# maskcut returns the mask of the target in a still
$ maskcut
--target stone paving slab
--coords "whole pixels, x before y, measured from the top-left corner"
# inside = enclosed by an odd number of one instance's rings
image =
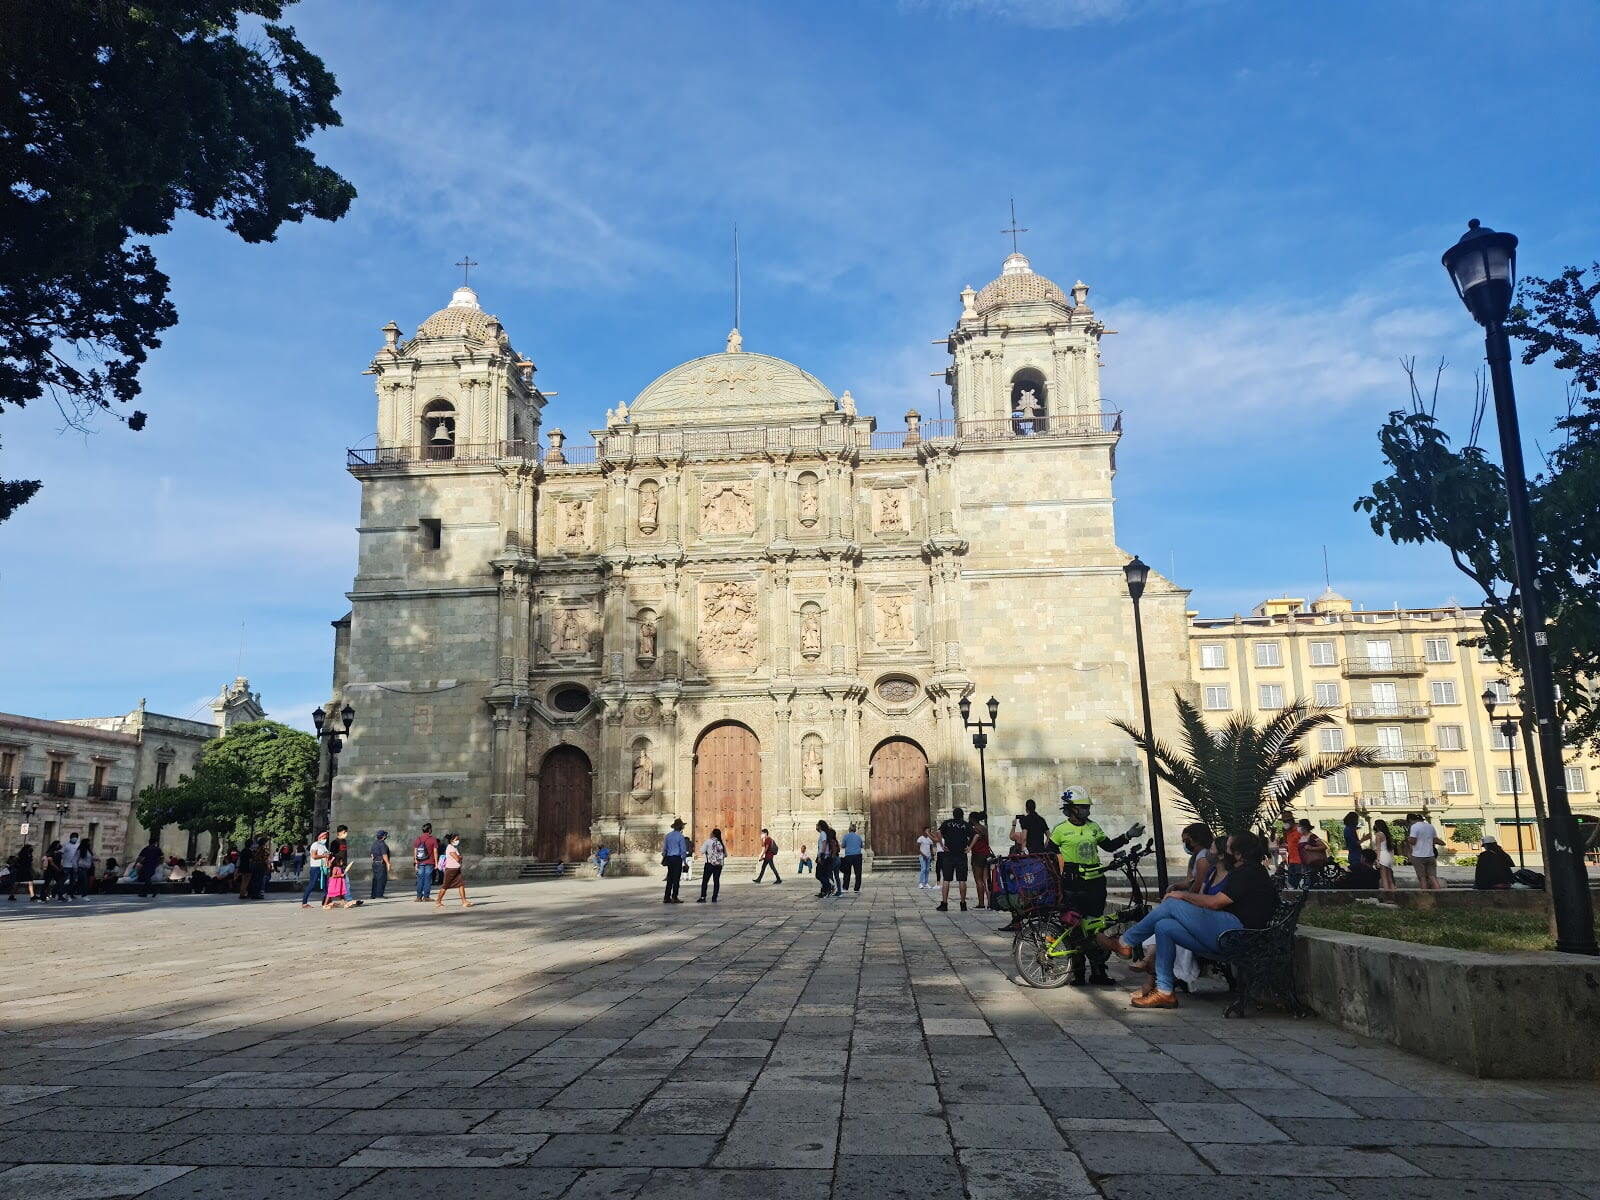
[[[731,881],[720,904],[663,909],[648,879],[475,888],[476,908],[444,918],[400,898],[327,919],[288,900],[241,908],[198,896],[149,907],[119,900],[62,919],[49,909],[2,913],[11,977],[31,984],[0,999],[0,1200],[198,1200],[245,1193],[275,1200],[438,1200],[441,1171],[480,1200],[704,1200],[1026,1200],[1046,1196],[1166,1200],[1600,1200],[1600,1085],[1476,1080],[1319,1023],[1271,1015],[1227,1022],[1218,993],[1201,991],[1171,1013],[1130,1010],[1124,989],[1033,991],[1016,986],[993,913],[939,913],[911,883],[872,878],[860,894],[824,903]],[[330,986],[303,973],[309,955],[361,966]],[[76,962],[107,964],[94,989],[79,988]],[[416,971],[448,953],[449,972]]]

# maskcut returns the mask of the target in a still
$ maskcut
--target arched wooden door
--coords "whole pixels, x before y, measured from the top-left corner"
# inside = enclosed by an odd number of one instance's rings
[[[753,856],[758,853],[762,814],[761,764],[759,742],[755,734],[745,726],[730,723],[713,726],[702,735],[695,750],[692,828],[692,837],[697,845],[714,828],[720,828],[731,856]]]
[[[908,855],[917,853],[916,839],[929,821],[928,792],[928,765],[926,755],[916,743],[905,739],[893,739],[879,746],[871,758],[870,822],[871,848],[876,855]]]
[[[588,858],[591,847],[592,801],[592,776],[590,760],[581,750],[570,746],[559,746],[549,752],[543,762],[540,772],[535,854],[540,861],[578,862]]]

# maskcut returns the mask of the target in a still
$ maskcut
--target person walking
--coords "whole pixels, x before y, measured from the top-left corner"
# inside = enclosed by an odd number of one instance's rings
[[[435,903],[436,907],[442,908],[447,897],[452,888],[458,888],[462,907],[471,907],[472,903],[468,900],[465,886],[463,858],[460,847],[460,835],[452,833],[446,836],[443,854],[443,867],[444,873],[439,896]]]
[[[80,843],[74,882],[76,895],[80,898],[87,898],[93,889],[93,880],[96,863],[96,856],[91,844],[87,841]]]
[[[31,843],[25,843],[20,847],[12,862],[13,869],[9,888],[8,901],[15,901],[18,887],[25,885],[30,903],[40,899],[35,889],[35,869],[34,848]]]
[[[299,881],[304,871],[308,855],[308,846],[301,841],[295,844],[292,860],[295,881]]]
[[[663,844],[662,864],[667,870],[662,903],[669,904],[682,903],[678,893],[685,860],[689,851],[688,843],[682,831],[685,824],[681,818],[674,818]]]
[[[942,823],[939,829],[941,848],[938,855],[937,868],[941,897],[935,911],[948,911],[950,884],[958,881],[960,910],[967,911],[968,848],[972,831],[960,807],[954,807],[951,818]]]
[[[763,828],[760,835],[762,840],[760,869],[753,882],[760,883],[769,869],[772,871],[774,884],[781,884],[782,880],[778,873],[775,862],[779,849],[776,842],[772,839],[767,829]]]
[[[433,873],[438,861],[439,844],[432,832],[431,823],[425,823],[420,834],[413,842],[413,859],[416,869],[415,900],[420,901],[430,900],[433,886]]]
[[[237,897],[241,902],[247,900],[253,892],[255,875],[257,870],[255,853],[256,847],[255,838],[248,838],[239,852],[235,880]]]
[[[1050,827],[1046,819],[1037,813],[1035,800],[1030,799],[1025,802],[1025,812],[1016,819],[1018,826],[1024,833],[1026,852],[1030,854],[1046,854],[1052,852],[1049,840]]]
[[[370,850],[372,865],[370,899],[383,899],[391,865],[391,861],[386,830],[379,830],[376,834]]]
[[[250,900],[264,900],[266,889],[271,877],[271,838],[263,833],[256,841],[253,853],[254,870],[248,895]]]
[[[1286,810],[1282,813],[1283,831],[1281,843],[1283,847],[1289,887],[1296,890],[1300,887],[1304,871],[1301,848],[1301,832],[1298,823],[1291,812]]]
[[[313,892],[322,892],[326,904],[327,875],[330,864],[330,854],[327,842],[327,834],[325,830],[316,835],[309,851],[309,868],[306,886],[302,895],[302,908],[310,907],[309,902]]]
[[[77,885],[78,881],[78,863],[81,850],[80,833],[73,832],[62,846],[60,860],[62,876],[63,899],[75,899],[79,894]]]
[[[855,823],[851,822],[841,840],[841,856],[840,891],[852,890],[858,894],[861,887],[864,843]],[[851,890],[852,875],[855,884]]]
[[[1342,835],[1349,869],[1354,870],[1362,864],[1362,842],[1366,839],[1359,829],[1359,814],[1352,811],[1347,813],[1343,819]]]
[[[1373,848],[1377,854],[1377,865],[1380,891],[1396,891],[1394,875],[1395,858],[1394,853],[1394,836],[1386,820],[1380,819],[1374,823],[1372,836]]]
[[[825,898],[834,893],[834,880],[835,876],[834,861],[829,855],[829,848],[832,842],[832,832],[826,821],[820,820],[816,823],[817,843],[815,866],[815,875],[819,885],[818,898]]]
[[[139,898],[155,898],[157,891],[155,884],[155,876],[163,861],[163,855],[157,834],[152,834],[147,845],[141,849],[135,861],[135,877],[140,886]]]
[[[43,866],[43,882],[45,895],[60,902],[70,902],[66,887],[66,875],[62,864],[64,852],[63,844],[58,840],[52,840],[46,848]]]
[[[988,908],[988,892],[989,872],[993,857],[986,824],[987,813],[973,813],[970,818],[971,834],[970,852],[976,904],[979,909]]]
[[[830,825],[828,829],[829,843],[829,853],[832,871],[832,877],[835,889],[834,898],[842,898],[844,894],[844,877],[842,842],[839,835]]]
[[[1423,814],[1413,813],[1407,815],[1408,831],[1405,847],[1422,890],[1443,890],[1437,872],[1437,843],[1439,836],[1437,828]]]
[[[709,836],[702,844],[699,851],[703,864],[700,894],[697,902],[706,903],[708,886],[711,887],[711,903],[717,903],[720,892],[720,880],[727,855],[727,851],[720,828],[714,828]]]
[[[930,875],[932,868],[935,843],[929,828],[925,827],[916,842],[918,850],[919,862],[919,881],[918,886],[920,890],[928,890],[933,886],[930,882]]]

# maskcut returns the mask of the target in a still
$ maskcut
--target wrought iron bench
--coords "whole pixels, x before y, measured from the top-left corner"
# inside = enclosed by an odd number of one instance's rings
[[[1223,1014],[1227,1017],[1246,1016],[1249,1004],[1276,1001],[1297,1017],[1309,1012],[1301,1002],[1295,985],[1292,956],[1295,930],[1306,901],[1307,888],[1289,893],[1280,893],[1278,904],[1268,925],[1260,929],[1242,929],[1225,931],[1218,939],[1219,953],[1210,960],[1219,964],[1235,995]]]

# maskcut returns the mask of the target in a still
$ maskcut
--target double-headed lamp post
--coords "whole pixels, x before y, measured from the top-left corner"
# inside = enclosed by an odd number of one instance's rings
[[[347,702],[337,714],[343,728],[329,719],[329,715],[320,705],[312,713],[317,738],[326,744],[326,770],[319,781],[313,835],[330,827],[332,791],[339,755],[343,748],[343,736],[348,735],[355,718],[354,710]]]
[[[978,750],[980,761],[980,784],[982,811],[986,814],[988,806],[986,784],[986,772],[984,752],[988,742],[987,730],[993,730],[996,726],[999,703],[995,697],[991,696],[986,705],[990,719],[986,722],[981,719],[974,721],[970,719],[971,705],[970,698],[963,696],[958,705],[965,728],[975,730],[972,739],[974,747]]]
[[[1519,730],[1519,720],[1508,713],[1499,721],[1498,728],[1507,741],[1511,757],[1510,778],[1513,801],[1514,823],[1517,830],[1518,865],[1525,868],[1522,822],[1520,814],[1520,798],[1516,754],[1516,736]],[[1481,698],[1492,723],[1499,698],[1495,685],[1490,685],[1482,694]]]
[[[1168,886],[1167,863],[1154,746],[1153,727],[1142,626],[1141,603],[1151,568],[1136,555],[1123,568],[1133,609],[1143,721],[1143,732],[1151,809],[1151,828],[1155,842],[1158,891],[1164,894]]]
[[[1472,219],[1466,232],[1441,258],[1464,305],[1485,331],[1486,357],[1492,382],[1508,503],[1516,589],[1520,603],[1527,693],[1537,730],[1548,811],[1546,853],[1559,950],[1594,955],[1600,952],[1596,942],[1593,911],[1576,823],[1569,806],[1546,623],[1538,583],[1537,551],[1532,527],[1518,417],[1510,366],[1510,342],[1504,326],[1514,291],[1516,236],[1491,230]]]

